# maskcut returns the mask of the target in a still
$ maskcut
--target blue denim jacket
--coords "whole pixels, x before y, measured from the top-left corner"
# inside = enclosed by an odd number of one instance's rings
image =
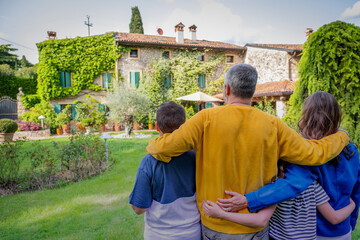
[[[287,172],[284,179],[280,179],[273,183],[269,184],[254,192],[245,194],[248,201],[249,209],[251,212],[294,198],[307,188],[316,178],[320,184],[324,189],[330,198],[329,204],[336,210],[348,206],[350,197],[355,201],[356,207],[352,214],[344,221],[336,225],[331,225],[319,212],[317,215],[317,235],[329,237],[339,236],[347,234],[350,230],[350,226],[355,229],[357,219],[359,210],[360,194],[360,174],[359,153],[354,143],[347,145],[339,156],[339,164],[337,167],[332,164],[327,163],[320,166],[302,166],[293,164],[287,165]]]

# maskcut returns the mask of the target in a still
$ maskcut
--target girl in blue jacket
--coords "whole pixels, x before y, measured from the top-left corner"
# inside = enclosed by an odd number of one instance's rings
[[[229,199],[219,199],[218,204],[224,209],[233,211],[240,210],[234,203],[246,200],[250,211],[255,211],[279,203],[270,221],[270,228],[269,235],[274,239],[335,239],[351,239],[351,230],[355,229],[359,209],[360,191],[360,182],[359,153],[354,144],[350,143],[341,154],[326,164],[314,167],[302,166],[291,164],[286,166],[285,177],[254,192],[245,194],[246,198],[238,193],[229,193],[234,196]],[[341,121],[341,110],[335,98],[327,92],[316,92],[305,101],[301,118],[298,124],[298,131],[305,137],[309,139],[320,139],[337,131]],[[216,217],[229,217],[223,211],[212,203],[203,203],[208,215]],[[308,221],[314,218],[316,214],[316,231],[315,227],[315,221]],[[324,189],[327,196],[322,193]],[[234,220],[239,223],[243,222]]]

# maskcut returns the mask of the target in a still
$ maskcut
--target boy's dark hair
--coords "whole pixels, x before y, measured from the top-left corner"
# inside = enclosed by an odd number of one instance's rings
[[[186,113],[184,107],[172,101],[168,102],[166,102],[161,105],[160,106],[157,110],[156,115],[156,120],[158,125],[160,129],[163,133],[170,133],[179,128],[186,120]]]

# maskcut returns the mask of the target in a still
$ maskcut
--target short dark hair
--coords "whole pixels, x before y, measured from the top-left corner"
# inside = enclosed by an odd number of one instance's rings
[[[186,113],[184,107],[172,101],[168,102],[166,102],[161,105],[160,106],[157,110],[156,115],[156,120],[158,125],[160,129],[163,133],[170,133],[179,128],[186,120]]]
[[[240,98],[247,99],[252,98],[253,94],[254,94],[257,82],[258,74],[255,68],[250,65],[246,64],[238,64],[233,66],[227,71],[227,72],[225,76],[225,84],[228,84],[233,95]]]

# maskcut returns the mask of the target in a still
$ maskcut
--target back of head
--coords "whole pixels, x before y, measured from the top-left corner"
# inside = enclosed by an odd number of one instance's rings
[[[336,133],[340,125],[342,115],[340,107],[337,101],[334,96],[329,93],[322,91],[318,91],[313,94],[307,98],[304,104],[303,108],[302,115],[298,123],[298,129],[302,136],[311,139],[320,139],[323,137]]]
[[[255,68],[247,64],[237,64],[230,68],[227,72],[225,76],[225,84],[229,84],[231,92],[234,96],[245,99],[251,99],[255,91],[258,76],[257,72]]]
[[[157,111],[156,116],[156,120],[158,125],[160,129],[163,133],[170,133],[172,132],[181,126],[186,120],[186,113],[184,107],[172,101],[168,102],[166,102],[161,105],[160,106]]]

